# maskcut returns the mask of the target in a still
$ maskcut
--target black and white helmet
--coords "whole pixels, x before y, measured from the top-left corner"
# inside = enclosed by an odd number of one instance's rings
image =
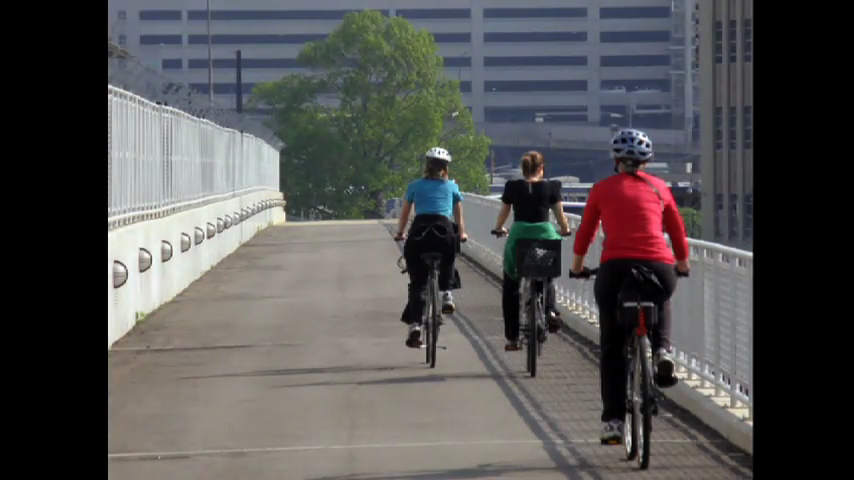
[[[621,129],[617,131],[611,141],[611,155],[614,160],[619,159],[635,165],[646,163],[653,157],[653,150],[652,143],[648,135],[640,130],[630,129]]]
[[[446,149],[439,147],[434,147],[429,150],[424,156],[428,159],[434,159],[450,163],[452,160],[450,153]]]

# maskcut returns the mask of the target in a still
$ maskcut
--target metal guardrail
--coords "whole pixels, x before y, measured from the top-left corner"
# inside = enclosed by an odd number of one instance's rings
[[[156,104],[130,92],[108,85],[108,229],[163,216],[258,190],[279,191],[279,151],[266,141],[249,134],[220,126],[177,109]]]
[[[680,279],[672,302],[673,322],[671,335],[678,371],[682,377],[697,388],[711,392],[716,399],[726,398],[726,407],[731,413],[751,422],[753,417],[752,395],[753,297],[753,253],[699,240],[689,239],[691,254],[691,277]],[[465,192],[463,202],[469,241],[463,245],[463,251],[481,262],[491,263],[501,269],[505,240],[496,238],[490,234],[501,205],[501,201]],[[556,280],[559,302],[598,328],[598,309],[594,300],[593,283],[571,279],[566,275]],[[600,228],[587,256],[588,266],[595,267],[601,255],[604,236]],[[568,272],[572,257],[571,245],[563,247],[562,264]],[[581,216],[568,214],[569,223],[574,233],[580,224]]]

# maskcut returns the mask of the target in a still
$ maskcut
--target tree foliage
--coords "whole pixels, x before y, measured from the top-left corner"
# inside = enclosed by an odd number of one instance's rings
[[[419,176],[423,165],[423,155],[431,146],[442,145],[453,154],[451,174],[464,191],[484,192],[487,187],[484,162],[488,152],[489,138],[476,134],[470,112],[462,105],[458,81],[444,78],[441,58],[432,36],[426,30],[418,30],[401,17],[387,18],[376,10],[347,14],[342,23],[325,39],[307,44],[298,56],[297,62],[311,71],[307,74],[294,74],[256,87],[251,103],[273,108],[272,125],[286,145],[281,152],[281,186],[292,209],[309,211],[323,207],[326,214],[336,218],[358,218],[380,214],[389,195],[401,195],[406,184]]]
[[[702,237],[702,225],[700,213],[695,209],[687,207],[683,207],[679,209],[685,226],[686,234],[689,238],[694,238],[698,239]]]

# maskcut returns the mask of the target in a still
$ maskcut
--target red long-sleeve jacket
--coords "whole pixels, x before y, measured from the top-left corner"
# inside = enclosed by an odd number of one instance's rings
[[[592,187],[583,213],[581,225],[577,231],[573,250],[575,254],[581,256],[586,254],[601,221],[605,236],[600,263],[619,258],[646,260],[668,263],[675,263],[674,257],[679,260],[688,259],[689,250],[683,222],[671,192],[663,180],[640,171],[637,178],[628,174],[615,174],[597,183]],[[670,235],[673,252],[668,246],[662,230]],[[644,179],[657,188],[661,198],[656,193]]]

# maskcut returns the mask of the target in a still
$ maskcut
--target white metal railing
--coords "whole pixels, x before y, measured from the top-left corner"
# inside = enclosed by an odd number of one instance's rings
[[[277,149],[255,136],[228,129],[173,108],[159,105],[119,88],[108,86],[108,229],[138,221],[155,218],[223,199],[258,190],[279,190],[279,153]]]
[[[752,422],[752,372],[753,320],[752,315],[753,253],[699,240],[689,239],[691,254],[691,274],[689,278],[680,278],[672,301],[673,321],[671,336],[679,369],[692,384],[713,394],[716,399],[727,397],[729,411]],[[500,270],[502,262],[505,240],[490,235],[501,204],[500,200],[464,193],[464,212],[469,239],[462,250],[480,262],[491,263]],[[556,280],[559,301],[598,328],[598,311],[593,294],[593,282],[570,280],[566,274]],[[597,266],[602,250],[603,232],[600,228],[586,258],[587,266]],[[562,266],[568,272],[572,257],[571,244],[562,248]],[[580,224],[581,216],[567,214],[573,233]],[[507,226],[512,225],[512,214]]]

